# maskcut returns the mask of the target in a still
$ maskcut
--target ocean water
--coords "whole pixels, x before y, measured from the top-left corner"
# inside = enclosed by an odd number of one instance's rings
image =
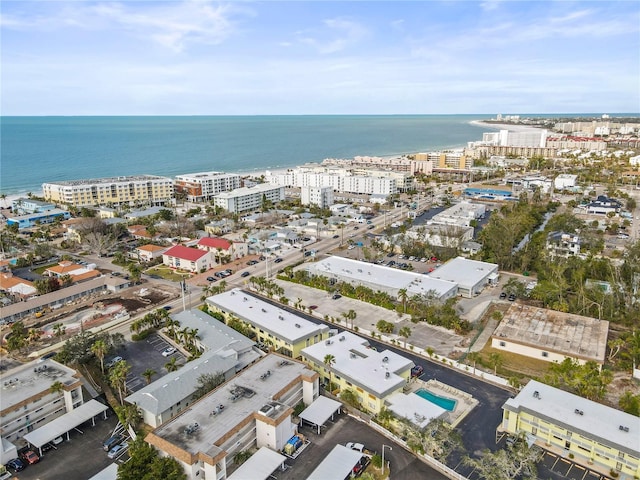
[[[320,162],[326,158],[352,158],[358,155],[387,156],[465,146],[468,141],[479,140],[488,128],[471,125],[469,121],[488,119],[490,115],[418,115],[368,116],[211,116],[177,117],[162,116],[136,117],[2,117],[0,123],[0,191],[5,195],[40,191],[43,182],[142,174],[169,176],[206,171],[247,172],[289,167],[309,162]]]
[[[461,147],[469,141],[481,139],[482,133],[492,129],[469,124],[473,120],[487,120],[493,115],[325,115],[321,116],[209,116],[65,117],[0,117],[0,192],[7,195],[40,191],[43,182],[142,174],[151,174],[167,176],[205,171],[248,172],[288,167],[310,162],[320,162],[326,158],[351,158],[357,155],[386,156]],[[522,114],[523,117],[600,117],[600,113],[550,115]],[[640,117],[638,113],[611,116]]]

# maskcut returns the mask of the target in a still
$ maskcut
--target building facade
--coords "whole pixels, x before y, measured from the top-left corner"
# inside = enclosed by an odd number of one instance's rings
[[[223,192],[216,195],[213,199],[215,205],[231,213],[237,214],[243,212],[259,210],[263,205],[264,200],[276,204],[285,199],[284,186],[275,186],[268,184],[259,184],[252,187],[244,187],[233,190],[229,192]]]
[[[197,173],[178,175],[175,180],[175,192],[185,196],[188,201],[197,202],[212,200],[214,196],[222,192],[231,191],[241,187],[241,176],[237,174],[218,172],[203,172]]]
[[[168,204],[174,196],[174,183],[171,178],[151,175],[141,175],[139,176],[129,176],[44,183],[42,186],[45,200],[59,204],[63,204],[76,207],[85,207],[105,205],[142,204],[161,205]]]
[[[162,254],[163,260],[163,264],[176,269],[183,270],[194,273],[205,271],[212,267],[214,263],[212,255],[209,251],[196,248],[187,247],[182,245],[177,245],[170,248]]]
[[[301,205],[315,205],[321,208],[328,208],[334,203],[333,188],[331,187],[315,187],[307,186],[301,188]]]

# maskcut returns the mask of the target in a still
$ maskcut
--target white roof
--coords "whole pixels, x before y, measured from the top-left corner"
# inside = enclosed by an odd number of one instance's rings
[[[415,365],[412,361],[394,352],[387,350],[380,352],[368,348],[368,341],[350,332],[343,332],[328,339],[307,347],[302,350],[303,357],[309,359],[322,366],[326,355],[333,355],[334,362],[331,368],[335,373],[350,382],[381,398],[402,387],[406,384],[406,379],[398,375],[409,370]]]
[[[88,480],[117,480],[118,464],[116,463],[112,463],[107,467],[102,470],[95,475]]]
[[[234,198],[255,193],[256,194],[282,189],[285,187],[276,185],[266,184],[258,184],[250,187],[243,187],[228,191],[218,193],[215,197],[222,198]]]
[[[515,398],[508,399],[502,408],[514,412],[524,411],[549,420],[553,424],[564,426],[573,432],[578,432],[588,438],[595,439],[601,443],[613,446],[636,457],[640,456],[640,418],[613,408],[598,403],[533,380],[531,380],[519,393]],[[628,427],[628,432],[619,427]]]
[[[335,412],[339,410],[342,405],[341,403],[327,397],[319,396],[315,401],[299,414],[299,417],[315,425],[323,425]]]
[[[266,331],[281,339],[293,344],[328,330],[328,326],[314,323],[304,318],[273,305],[249,294],[239,289],[235,289],[207,298],[206,303],[224,311],[232,313],[241,319]]]
[[[361,453],[346,447],[338,444],[332,450],[328,455],[316,468],[306,480],[343,480],[351,473],[353,468],[362,457]]]
[[[286,460],[285,456],[273,451],[264,445],[244,463],[231,475],[228,478],[228,480],[267,480],[276,469]]]
[[[335,276],[340,277],[351,283],[374,284],[381,288],[401,290],[406,289],[409,295],[426,295],[434,291],[437,298],[452,296],[457,291],[457,285],[451,281],[437,279],[427,275],[410,272],[379,265],[336,256],[331,256],[320,261],[306,264],[307,270],[311,273],[326,276]]]
[[[497,272],[498,268],[497,264],[467,259],[462,256],[452,259],[429,274],[429,277],[434,278],[451,281],[465,288],[471,288],[493,273]]]
[[[420,428],[424,428],[433,418],[438,418],[447,412],[447,410],[437,405],[422,398],[414,393],[407,394],[401,393],[397,393],[385,400],[388,404],[388,409],[400,417],[405,418]]]
[[[38,448],[50,442],[54,439],[69,431],[88,420],[109,409],[109,407],[95,400],[90,400],[71,411],[55,419],[43,426],[26,434],[23,438],[28,442]]]

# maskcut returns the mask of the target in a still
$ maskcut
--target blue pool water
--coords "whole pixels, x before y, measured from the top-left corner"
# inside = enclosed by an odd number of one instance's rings
[[[457,401],[452,399],[447,398],[436,395],[429,391],[425,389],[419,389],[414,393],[422,398],[443,408],[449,411],[454,411]]]

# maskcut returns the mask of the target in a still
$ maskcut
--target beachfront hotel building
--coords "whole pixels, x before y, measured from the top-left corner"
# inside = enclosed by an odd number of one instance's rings
[[[340,391],[351,390],[356,396],[359,402],[366,411],[377,414],[385,404],[385,400],[394,394],[401,393],[409,381],[414,362],[398,354],[388,350],[378,351],[370,348],[368,341],[350,332],[344,331],[323,341],[302,349],[302,360],[306,363],[322,377],[325,384],[334,383]],[[332,362],[326,362],[327,355],[331,356]]]
[[[285,191],[284,186],[276,186],[269,184],[260,184],[250,187],[243,187],[227,192],[221,192],[213,197],[214,205],[234,214],[262,209],[263,200],[267,200],[273,204],[277,204],[285,199]]]
[[[206,299],[206,304],[210,311],[222,313],[227,324],[233,318],[238,319],[254,332],[257,341],[266,345],[274,351],[291,358],[298,358],[301,354],[302,349],[311,345],[325,340],[329,335],[329,326],[313,323],[300,316],[251,295],[239,289],[234,289]]]
[[[163,205],[168,203],[172,200],[174,191],[174,183],[171,178],[151,175],[140,175],[138,176],[127,176],[96,179],[75,180],[46,183],[42,185],[44,197],[46,201],[77,207],[86,207],[106,205],[140,204]]]
[[[188,201],[195,202],[208,201],[213,199],[213,197],[219,193],[233,190],[241,187],[241,176],[237,174],[218,172],[205,172],[186,174],[176,176],[175,183],[175,190],[176,194],[181,194],[185,196]]]
[[[147,435],[145,441],[159,450],[162,456],[170,456],[177,460],[190,480],[224,480],[228,478],[243,480],[247,478],[269,478],[269,472],[261,476],[264,466],[254,466],[250,474],[228,476],[227,472],[234,464],[234,455],[255,447],[275,456],[297,432],[297,425],[292,421],[293,407],[301,403],[309,407],[319,396],[319,375],[300,362],[274,354],[269,354],[230,380],[185,409],[178,415]],[[287,458],[282,456],[278,463],[282,463]]]
[[[310,263],[304,263],[303,268],[311,275],[317,275],[348,283],[354,286],[362,285],[376,291],[383,291],[396,298],[400,290],[406,290],[407,296],[423,295],[442,302],[457,295],[458,287],[456,283],[446,280],[435,279],[425,275],[384,266],[337,256],[330,256],[319,261]]]
[[[306,186],[301,188],[301,205],[315,205],[321,208],[328,208],[335,203],[334,202],[333,188],[329,186],[325,187],[320,187]]]
[[[360,167],[380,171],[406,172],[412,175],[419,173],[430,175],[433,169],[433,163],[426,158],[427,153],[417,153],[403,157],[397,157],[391,158],[364,156],[356,156],[352,159],[325,159],[322,163],[323,166],[338,166],[346,168]]]
[[[596,466],[600,471],[613,472],[622,478],[640,478],[640,418],[539,382],[532,380],[513,398],[508,399],[503,406],[503,419],[497,430],[514,435],[524,434],[528,439],[543,448],[564,457],[570,456],[572,461],[592,469]]]
[[[77,371],[52,360],[48,359],[43,361],[35,361],[24,364],[4,372],[0,377],[0,396],[1,400],[0,417],[0,431],[4,440],[21,445],[21,440],[24,436],[83,404],[82,384],[80,379],[80,375]],[[52,391],[51,386],[58,381],[62,386],[61,390]]]
[[[559,363],[568,358],[579,364],[584,364],[590,360],[603,367],[607,345],[609,325],[608,321],[516,303],[511,305],[491,337],[493,348],[544,361]]]

